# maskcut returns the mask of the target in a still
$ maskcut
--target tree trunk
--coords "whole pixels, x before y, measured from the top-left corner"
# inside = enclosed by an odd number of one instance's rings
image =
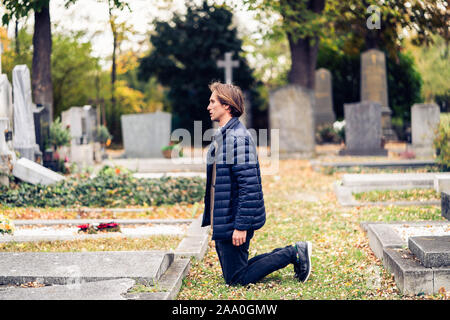
[[[16,17],[15,22],[15,52],[18,57],[20,53],[20,49],[19,36],[18,19]]]
[[[32,72],[32,81],[33,101],[37,104],[46,105],[49,110],[50,118],[51,123],[53,120],[53,90],[51,74],[51,52],[52,48],[51,29],[49,6],[47,0],[47,6],[44,6],[39,12],[35,11],[35,25],[33,39],[33,49]]]
[[[116,32],[113,31],[113,47],[112,62],[111,81],[111,101],[113,113],[115,112],[115,107],[116,101],[115,96],[115,92],[116,72],[116,58],[117,40],[117,36]]]
[[[289,84],[296,84],[307,88],[314,89],[315,85],[315,72],[317,59],[318,47],[318,40],[316,40],[315,44],[311,46],[311,38],[299,39],[294,41],[291,34],[288,34],[288,38],[290,47],[292,64],[288,77]]]
[[[315,86],[315,72],[317,60],[317,56],[319,45],[319,38],[314,36],[296,39],[291,32],[287,32],[290,48],[292,65],[288,77],[289,84],[295,84],[314,90]],[[309,0],[307,3],[307,10],[314,13],[319,14],[324,10],[325,0]],[[289,0],[285,3],[289,6],[295,7],[295,0]],[[290,4],[288,3],[294,1]]]

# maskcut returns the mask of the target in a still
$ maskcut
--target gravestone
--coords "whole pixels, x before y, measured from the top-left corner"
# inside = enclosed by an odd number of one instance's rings
[[[10,83],[6,75],[7,74],[0,74],[0,118],[8,118],[9,120],[8,129],[12,131],[13,125],[13,111],[12,92],[12,88]]]
[[[125,151],[125,156],[128,158],[162,158],[162,153],[161,149],[169,144],[171,132],[171,114],[166,112],[156,111],[158,112],[143,114],[129,114],[121,116],[122,134]]]
[[[373,156],[386,156],[388,151],[381,147],[382,128],[381,127],[381,106],[378,102],[364,101],[358,103],[344,104],[344,113],[346,125],[345,128],[345,148],[339,151],[340,155]]]
[[[82,107],[72,107],[61,113],[61,122],[63,126],[69,127],[70,132],[72,139],[70,147],[65,147],[61,148],[61,155],[68,157],[70,162],[75,163],[82,167],[90,166],[94,164],[95,157],[98,161],[98,156],[95,156],[95,151],[98,147],[95,141],[98,122],[96,110],[89,105],[86,105]]]
[[[17,65],[13,70],[14,114],[14,124],[13,141],[14,149],[20,152],[21,156],[34,161],[39,160],[42,154],[36,142],[34,119],[35,106],[32,102],[32,97],[30,73],[26,65]]]
[[[218,68],[223,68],[224,70],[224,75],[225,83],[228,84],[232,84],[233,82],[233,68],[235,68],[239,67],[239,61],[237,60],[232,60],[233,52],[226,52],[225,55],[225,60],[219,60],[216,62]],[[217,129],[219,128],[218,122],[214,121],[213,120],[212,127],[212,128]],[[244,114],[241,118],[241,122],[245,124],[246,126],[246,115]]]
[[[244,94],[244,112],[239,119],[243,125],[247,128],[250,128],[252,124],[251,111],[251,98],[250,93],[246,91],[246,92],[242,93]]]
[[[36,142],[39,146],[40,150],[44,152],[44,159],[45,157],[45,153],[49,150],[46,150],[46,146],[49,146],[50,128],[51,119],[49,106],[38,106],[36,110],[33,115],[34,116],[35,132]],[[51,148],[50,151],[51,153]]]
[[[12,88],[5,74],[0,74],[0,185],[9,185],[8,175],[11,173],[13,160],[15,162],[15,154],[13,151],[12,139],[13,117]]]
[[[328,125],[332,125],[336,118],[333,110],[332,89],[332,79],[330,71],[323,68],[321,68],[315,71],[315,101],[316,101],[314,113],[315,115],[315,122],[316,130],[319,126]]]
[[[382,136],[388,140],[397,140],[397,137],[395,133],[392,129],[391,120],[391,114],[392,112],[389,106],[388,99],[388,91],[386,70],[385,53],[376,49],[371,49],[361,54],[361,82],[360,101],[372,101],[380,103],[382,107],[381,114]]]
[[[80,145],[90,143],[95,141],[97,126],[98,122],[96,110],[89,105],[86,105],[82,107],[72,107],[65,111],[61,112],[61,122],[63,126],[68,126],[71,134],[72,139],[72,143]]]
[[[225,83],[228,84],[232,84],[233,80],[232,74],[233,68],[235,68],[239,67],[239,61],[237,60],[232,60],[232,58],[233,52],[226,52],[225,55],[225,60],[218,60],[216,65],[220,68],[224,68],[225,76]]]
[[[0,185],[4,185],[9,186],[9,180],[8,175],[10,175],[12,171],[14,160],[15,162],[15,154],[12,150],[10,144],[8,144],[6,140],[5,133],[9,125],[9,119],[5,117],[0,117]]]
[[[293,85],[289,85],[270,92],[270,103],[269,116],[271,135],[273,130],[279,130],[279,154],[280,158],[308,158],[313,157],[315,153],[314,116],[314,106],[315,104],[314,91],[303,87]]]
[[[450,220],[450,191],[446,192],[441,192],[441,215],[448,220]]]
[[[430,104],[414,104],[411,109],[411,119],[412,141],[412,148],[417,157],[433,157],[435,154],[435,150],[433,146],[433,141],[435,137],[435,130],[438,128],[440,120],[440,109],[438,105],[434,103]]]
[[[26,158],[20,158],[14,163],[14,167],[12,172],[14,176],[26,182],[33,184],[37,184],[48,185],[56,183],[65,179],[65,177],[37,163]]]

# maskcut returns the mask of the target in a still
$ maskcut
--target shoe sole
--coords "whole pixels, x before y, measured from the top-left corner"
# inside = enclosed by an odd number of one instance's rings
[[[306,241],[307,245],[307,249],[308,259],[309,264],[308,273],[306,277],[302,282],[303,283],[305,283],[308,279],[310,275],[311,271],[311,261],[312,243],[310,241]]]

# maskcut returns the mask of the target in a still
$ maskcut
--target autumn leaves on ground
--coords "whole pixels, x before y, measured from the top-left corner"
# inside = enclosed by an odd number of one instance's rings
[[[339,206],[333,191],[333,182],[340,179],[341,173],[329,175],[313,171],[307,160],[281,160],[278,175],[267,175],[262,177],[267,215],[266,225],[256,232],[250,247],[250,257],[302,240],[309,240],[313,241],[312,274],[306,283],[300,283],[293,278],[293,267],[289,266],[268,276],[262,282],[244,287],[231,287],[226,285],[222,277],[220,265],[211,240],[207,256],[201,261],[193,261],[190,272],[184,282],[177,299],[425,299],[445,299],[445,294],[430,296],[412,297],[402,296],[390,274],[386,272],[382,264],[374,255],[369,247],[367,238],[360,226],[361,221],[378,221],[441,220],[439,206],[421,207],[367,207],[345,208]]]
[[[399,221],[442,220],[439,206],[381,207],[374,206],[345,208],[338,204],[333,189],[333,183],[341,177],[343,173],[335,172],[331,174],[313,171],[308,160],[280,160],[278,173],[271,175],[263,175],[262,179],[267,217],[267,221],[264,227],[256,232],[250,247],[250,257],[288,245],[300,240],[309,240],[313,242],[312,272],[307,283],[301,283],[294,279],[294,273],[291,265],[268,276],[261,282],[247,286],[230,287],[225,284],[214,246],[214,241],[210,241],[207,253],[201,262],[192,258],[189,274],[185,278],[177,299],[374,299],[448,299],[448,293],[443,293],[432,296],[403,296],[397,288],[393,279],[369,248],[367,238],[359,224],[364,221]],[[80,210],[68,211],[61,209],[33,209],[27,208],[3,209],[1,213],[13,219],[49,219],[100,218],[104,219],[137,218],[157,219],[198,217],[203,211],[203,201],[197,204],[152,206],[141,212],[114,213],[110,211],[94,212]],[[96,243],[73,244],[73,248],[62,243],[54,244],[44,243],[29,247],[6,246],[0,247],[0,251],[57,251],[84,250],[152,250],[161,247],[169,250],[176,246],[178,239],[156,239],[134,243],[124,241],[123,244],[106,242]]]

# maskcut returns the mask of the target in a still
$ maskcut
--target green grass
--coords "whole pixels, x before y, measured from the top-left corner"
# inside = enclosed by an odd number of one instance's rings
[[[406,296],[401,294],[393,279],[370,249],[366,235],[360,226],[360,222],[444,220],[439,206],[404,207],[394,206],[340,207],[333,190],[333,183],[345,173],[335,172],[328,174],[313,171],[306,160],[281,160],[278,174],[262,177],[263,188],[267,217],[267,221],[264,227],[256,232],[249,249],[250,257],[292,244],[300,240],[309,240],[313,242],[312,273],[307,283],[300,283],[293,278],[294,274],[292,265],[273,273],[258,283],[247,286],[231,287],[225,284],[213,241],[210,241],[206,256],[200,261],[192,258],[189,274],[184,280],[177,299],[191,299],[195,300],[210,299],[343,299],[347,300],[362,299],[444,299],[446,294],[439,294],[431,296]],[[122,242],[108,245],[100,241],[114,241],[110,239],[103,239],[96,243],[54,242],[50,243],[8,244],[0,244],[0,251],[29,251],[114,250],[141,250],[173,248],[177,246],[179,239],[158,237],[147,240],[127,240],[134,243]],[[169,210],[172,217],[190,217],[193,207],[174,205],[160,210],[152,209],[152,219]],[[12,209],[6,213],[10,216],[32,218],[34,213]],[[318,198],[317,202],[303,201],[296,193],[311,194]],[[154,292],[155,287],[142,287],[136,286],[131,292]],[[196,211],[203,212],[203,202]],[[57,216],[59,212],[51,212],[52,217]]]
[[[355,193],[354,196],[356,200],[364,202],[374,202],[397,201],[419,201],[440,200],[440,194],[433,189],[409,189],[407,190],[375,190],[359,193]]]
[[[160,236],[154,236],[142,239],[131,239],[124,237],[100,239],[63,241],[49,241],[27,242],[14,242],[0,243],[0,252],[74,252],[97,251],[129,251],[152,250],[168,250],[175,249],[181,240],[181,237],[177,236],[169,236],[164,235]]]
[[[366,207],[343,208],[338,205],[332,188],[333,182],[339,179],[341,173],[323,174],[301,166],[296,161],[280,161],[280,179],[276,179],[272,176],[263,176],[263,187],[267,216],[267,221],[264,227],[256,232],[249,249],[249,258],[302,240],[309,240],[313,242],[312,273],[307,283],[300,283],[293,278],[294,273],[292,264],[271,274],[258,283],[245,286],[232,287],[225,284],[212,240],[208,252],[202,261],[193,260],[189,274],[184,280],[177,299],[337,299],[351,300],[356,299],[442,299],[443,295],[425,296],[406,296],[401,294],[392,277],[385,269],[380,260],[375,257],[369,246],[367,236],[359,225],[363,221],[398,221],[443,220],[439,206],[415,207],[374,206]],[[296,201],[289,198],[290,194],[299,191],[318,194],[319,202]]]

